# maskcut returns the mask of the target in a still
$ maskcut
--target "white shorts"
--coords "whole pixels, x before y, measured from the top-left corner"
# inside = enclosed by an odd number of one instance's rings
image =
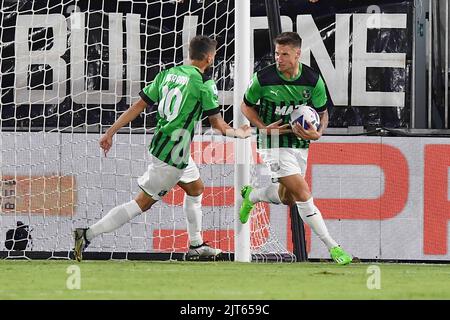
[[[179,169],[175,167],[171,166],[150,154],[150,163],[146,172],[137,180],[139,187],[156,201],[160,200],[166,194],[179,182],[184,183],[190,183],[200,179],[200,174],[198,169],[191,156],[187,167],[183,169]]]
[[[308,151],[310,149],[296,148],[274,148],[272,149],[259,149],[258,152],[261,156],[265,164],[269,169],[271,173],[271,177],[273,182],[277,182],[278,178],[299,174],[303,176],[306,174]]]

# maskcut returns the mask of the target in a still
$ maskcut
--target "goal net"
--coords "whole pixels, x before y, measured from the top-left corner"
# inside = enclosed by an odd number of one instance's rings
[[[1,101],[0,169],[1,193],[0,234],[3,239],[8,230],[16,228],[19,221],[27,226],[33,241],[28,241],[27,250],[41,257],[68,258],[73,247],[72,230],[76,227],[86,227],[93,224],[115,206],[129,201],[139,191],[136,180],[146,169],[149,159],[148,148],[155,126],[155,109],[150,107],[115,136],[113,147],[105,158],[98,144],[99,137],[139,97],[138,93],[161,70],[187,62],[188,40],[197,34],[210,35],[218,41],[218,50],[211,76],[216,80],[223,117],[231,126],[233,119],[233,85],[236,74],[234,70],[235,45],[234,38],[234,1],[187,0],[84,1],[49,0],[31,1],[3,0],[0,13]],[[116,231],[96,238],[86,252],[85,258],[144,258],[181,259],[189,246],[185,217],[182,207],[184,192],[176,187],[151,209]],[[205,186],[203,198],[203,239],[231,256],[234,251],[234,202],[234,140],[214,135],[206,118],[197,128],[192,147],[192,155],[200,170]],[[295,260],[289,235],[289,215],[285,206],[259,205],[251,217],[251,252],[254,260]],[[255,138],[252,139],[253,161],[250,167],[253,184],[264,184],[271,181],[255,151]],[[2,241],[0,248],[7,256],[25,255],[30,258],[30,253],[7,251]]]

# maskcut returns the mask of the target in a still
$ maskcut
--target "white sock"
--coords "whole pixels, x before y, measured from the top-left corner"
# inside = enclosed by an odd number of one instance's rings
[[[104,217],[89,228],[86,233],[86,239],[90,241],[97,236],[103,233],[111,232],[117,229],[143,212],[135,200],[130,201],[130,202],[117,206],[107,213]]]
[[[279,189],[279,185],[277,182],[276,184],[272,184],[265,188],[253,189],[251,193],[250,194],[249,198],[253,203],[262,202],[260,201],[276,204],[281,204],[281,200],[278,193]]]
[[[189,238],[190,245],[194,246],[198,246],[203,243],[203,239],[201,234],[202,224],[202,213],[201,209],[202,195],[196,196],[190,196],[185,194],[184,200],[183,207],[186,217],[187,227]]]
[[[313,198],[311,197],[308,201],[304,202],[296,202],[298,210],[303,221],[308,224],[313,231],[327,247],[329,249],[338,246],[338,245],[330,236],[320,211],[313,203]]]

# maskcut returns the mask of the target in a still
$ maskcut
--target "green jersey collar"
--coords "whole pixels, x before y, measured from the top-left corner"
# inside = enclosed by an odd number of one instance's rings
[[[203,73],[200,69],[200,68],[194,65],[191,64],[186,66],[192,67],[197,70],[200,74],[204,74]]]
[[[289,79],[284,76],[281,72],[280,73],[277,67],[276,70],[278,74],[283,80],[288,81],[294,81],[300,78],[300,77],[302,73],[302,65],[299,61],[299,71],[297,75],[293,78]]]

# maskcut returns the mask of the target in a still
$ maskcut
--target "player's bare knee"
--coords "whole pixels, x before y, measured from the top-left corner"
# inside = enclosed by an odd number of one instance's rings
[[[202,195],[204,191],[204,185],[203,183],[200,179],[188,184],[179,184],[182,189],[186,192],[186,194],[190,196],[195,197]]]
[[[199,186],[197,186],[191,190],[190,191],[188,195],[191,196],[196,197],[202,195],[204,191],[204,185],[202,184]]]
[[[143,212],[144,212],[150,209],[151,207],[155,202],[155,200],[153,199],[148,195],[142,192],[135,198],[135,200],[136,202]]]
[[[293,204],[296,202],[304,202],[308,201],[311,197],[312,196],[310,192],[306,190],[297,190],[293,192],[292,193],[292,200]]]
[[[295,202],[291,196],[286,192],[284,192],[280,194],[280,198],[281,202],[285,205],[290,206],[294,204],[295,204]]]

